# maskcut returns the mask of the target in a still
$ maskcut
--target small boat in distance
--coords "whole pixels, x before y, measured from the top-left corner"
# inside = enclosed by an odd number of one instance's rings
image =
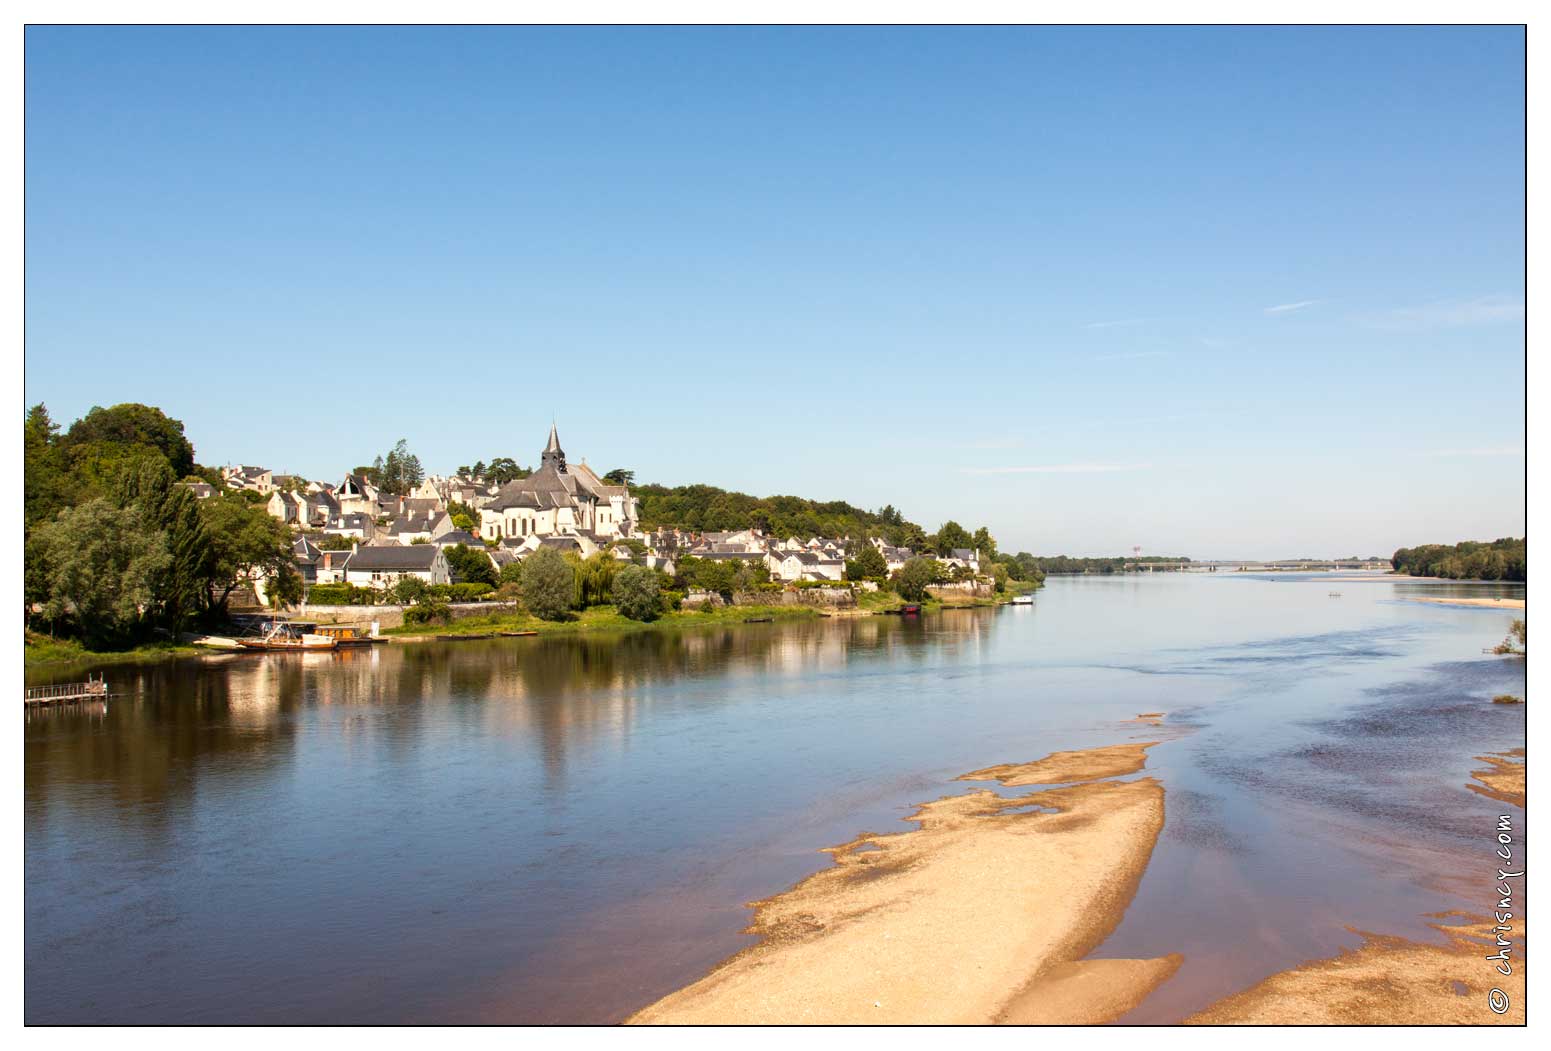
[[[919,614],[921,610],[920,604],[916,603],[906,603],[900,607],[899,611],[901,615],[910,615]]]
[[[1020,595],[1012,598],[1010,604],[1017,605],[1032,605],[1034,601],[1032,596],[1028,595]]]
[[[302,630],[306,626],[294,625],[287,622],[274,621],[256,636],[236,639],[237,643],[245,649],[270,652],[321,652],[334,650],[339,645],[335,638]]]

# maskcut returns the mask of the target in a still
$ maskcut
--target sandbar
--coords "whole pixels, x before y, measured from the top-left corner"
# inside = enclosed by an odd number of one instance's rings
[[[1478,756],[1476,760],[1491,764],[1487,769],[1473,771],[1471,776],[1482,784],[1466,784],[1467,788],[1479,794],[1524,809],[1526,801],[1526,763],[1492,756]]]
[[[1462,598],[1399,596],[1407,601],[1450,606],[1459,606],[1483,608],[1522,610],[1526,609],[1526,600],[1519,598]]]
[[[923,803],[911,817],[920,827],[895,834],[866,834],[830,850],[835,863],[779,895],[756,903],[749,932],[761,939],[701,979],[636,1013],[628,1022],[681,1024],[820,1023],[906,1024],[1019,1022],[1088,1023],[1108,1021],[1138,1003],[1177,968],[1180,959],[1083,961],[1117,926],[1134,895],[1164,823],[1164,790],[1155,778],[1095,782],[1006,797],[985,789]],[[1146,744],[1058,754],[1036,763],[992,768],[965,777],[1025,783],[1028,776],[1059,784],[1141,769]]]
[[[1316,1025],[1487,1024],[1523,1025],[1525,992],[1522,941],[1516,943],[1511,955],[1512,975],[1500,975],[1484,957],[1495,950],[1487,946],[1494,934],[1490,920],[1471,920],[1455,925],[1431,924],[1448,938],[1444,946],[1361,932],[1366,944],[1330,959],[1316,961],[1279,973],[1184,1020],[1189,1024],[1311,1024]],[[1497,1015],[1488,1004],[1493,988],[1507,995],[1506,1012]]]

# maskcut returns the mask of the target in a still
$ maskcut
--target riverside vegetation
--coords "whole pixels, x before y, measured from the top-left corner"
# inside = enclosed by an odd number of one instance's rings
[[[499,571],[477,546],[445,548],[454,583],[434,586],[410,578],[385,591],[342,585],[315,585],[308,594],[293,561],[293,532],[266,512],[260,494],[227,488],[219,470],[199,465],[182,423],[152,406],[130,403],[92,410],[63,431],[39,403],[25,417],[25,596],[28,661],[36,663],[127,653],[146,655],[188,652],[172,643],[181,631],[217,629],[228,622],[231,597],[260,581],[280,609],[308,598],[313,604],[371,604],[389,599],[406,605],[405,630],[452,624],[451,603],[499,600],[505,611],[457,622],[459,632],[494,623],[572,630],[698,617],[702,621],[818,615],[808,606],[745,604],[725,613],[706,600],[685,610],[685,595],[743,596],[780,590],[761,561],[680,558],[672,575],[644,566],[645,545],[628,538],[587,559],[546,549]],[[850,536],[845,587],[868,581],[881,590],[859,592],[861,608],[877,611],[908,602],[933,603],[926,588],[971,577],[964,567],[947,568],[931,555],[965,547],[979,550],[982,572],[999,596],[1040,586],[1044,576],[1034,555],[1000,553],[988,528],[971,531],[950,520],[932,535],[889,505],[873,513],[843,502],[816,502],[793,496],[758,498],[705,485],[640,485],[643,528],[673,527],[690,530],[758,528],[778,537]],[[407,492],[424,475],[418,459],[401,440],[385,457],[357,470],[393,492]],[[892,574],[869,536],[923,553]],[[508,457],[494,460],[503,474],[518,477],[527,472]],[[217,495],[201,500],[183,482],[205,482]],[[471,509],[454,504],[454,525],[471,527]],[[320,536],[320,547],[338,547],[346,539]],[[633,474],[620,468],[607,476],[624,482]],[[613,548],[623,547],[630,560],[616,559]]]

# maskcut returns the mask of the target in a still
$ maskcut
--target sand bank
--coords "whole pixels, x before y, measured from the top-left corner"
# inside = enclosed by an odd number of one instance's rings
[[[1139,772],[1145,765],[1145,750],[1158,742],[1147,742],[1135,744],[1125,744],[1080,751],[1054,753],[1043,759],[1025,764],[1003,764],[961,775],[956,780],[984,781],[995,780],[1008,787],[1061,784],[1091,781]]]
[[[1477,756],[1477,760],[1490,764],[1489,768],[1472,772],[1471,777],[1482,784],[1466,784],[1470,790],[1498,801],[1508,803],[1523,809],[1526,802],[1525,763],[1492,756]],[[1522,754],[1522,750],[1516,749],[1513,751]]]
[[[1440,605],[1517,610],[1524,610],[1526,606],[1526,599],[1502,598],[1462,598],[1399,596],[1408,601]]]
[[[1010,1022],[1093,1023],[1116,1017],[1140,1001],[1179,966],[1178,956],[1151,960],[1081,960],[1117,926],[1148,862],[1164,821],[1163,787],[1152,777],[1123,782],[1095,780],[1141,769],[1147,744],[1055,754],[1036,763],[995,767],[964,776],[1013,784],[1090,782],[1006,798],[986,789],[924,803],[912,817],[919,829],[887,835],[866,834],[831,850],[835,864],[769,900],[757,902],[750,931],[761,939],[697,982],[636,1013],[631,1023],[963,1023]]]
[[[1522,940],[1517,942],[1511,956],[1513,975],[1502,976],[1485,960],[1493,934],[1490,920],[1461,922],[1458,926],[1431,925],[1448,937],[1443,946],[1360,932],[1366,940],[1362,948],[1284,971],[1185,1020],[1189,1024],[1523,1024],[1525,993]],[[1494,988],[1508,995],[1507,1011],[1499,1016],[1489,1007],[1488,998]]]

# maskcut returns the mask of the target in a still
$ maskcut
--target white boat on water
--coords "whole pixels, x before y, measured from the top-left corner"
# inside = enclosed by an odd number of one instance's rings
[[[1032,605],[1035,599],[1030,595],[1019,595],[1010,600],[1012,605]]]

